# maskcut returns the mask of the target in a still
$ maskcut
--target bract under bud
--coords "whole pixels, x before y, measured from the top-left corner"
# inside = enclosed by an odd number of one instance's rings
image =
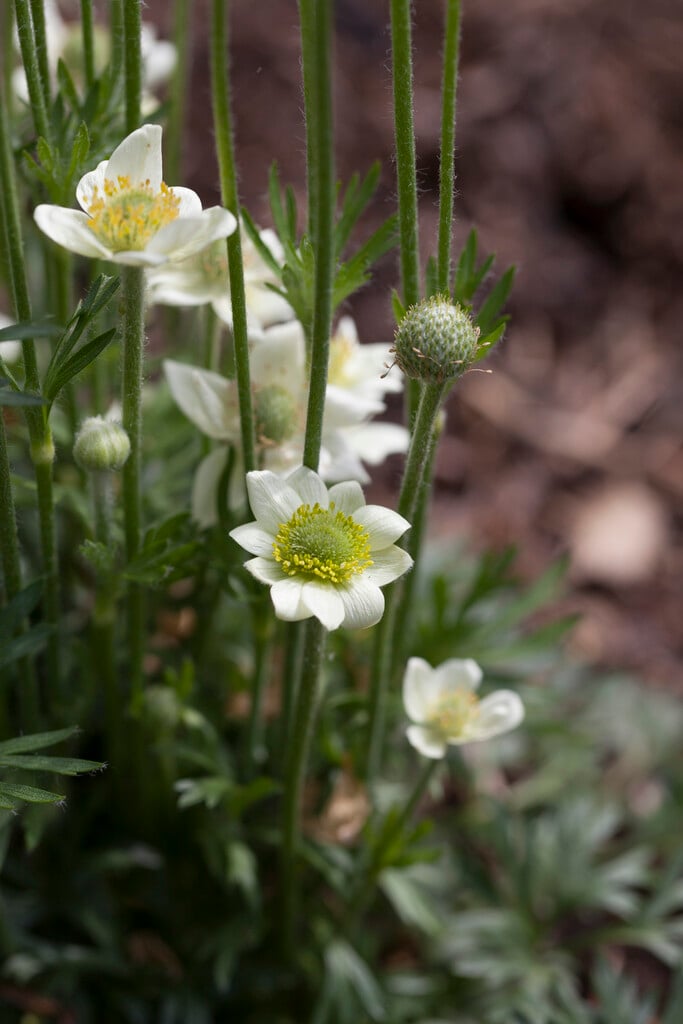
[[[91,471],[116,471],[122,468],[130,453],[130,443],[128,435],[120,424],[107,420],[100,416],[87,418],[83,423],[74,443],[73,453],[76,462],[81,468]]]
[[[402,371],[409,377],[430,383],[441,384],[453,381],[463,374],[476,358],[479,335],[479,330],[466,310],[442,296],[435,296],[409,308],[397,329],[394,345],[395,360]]]

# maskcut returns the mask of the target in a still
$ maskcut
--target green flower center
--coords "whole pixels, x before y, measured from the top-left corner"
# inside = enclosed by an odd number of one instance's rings
[[[203,275],[208,283],[224,286],[227,291],[229,284],[227,249],[225,240],[219,240],[202,250],[198,257]]]
[[[307,504],[301,505],[286,524],[281,524],[273,545],[274,557],[287,575],[322,580],[337,584],[348,582],[354,575],[363,573],[372,564],[369,535],[366,529],[341,511],[335,511],[333,502],[327,510],[317,503],[312,506]]]
[[[119,176],[116,182],[105,178],[103,193],[95,187],[88,210],[90,217],[88,225],[98,239],[114,252],[143,250],[160,229],[178,217],[180,200],[163,181],[158,192],[153,191],[148,181],[133,187],[128,176]]]
[[[334,335],[330,342],[328,372],[328,383],[343,387],[351,382],[348,370],[348,365],[354,353],[354,342],[342,335]]]
[[[461,688],[440,698],[430,715],[427,724],[443,738],[462,736],[472,721],[476,716],[479,700],[473,692],[465,688]]]
[[[271,385],[256,390],[255,397],[256,432],[258,440],[263,444],[280,444],[294,434],[298,424],[298,409],[297,404],[289,391],[280,385]]]

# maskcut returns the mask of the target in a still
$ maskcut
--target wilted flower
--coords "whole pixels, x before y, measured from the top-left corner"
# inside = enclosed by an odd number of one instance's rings
[[[379,506],[366,506],[361,488],[356,481],[339,482],[328,490],[318,474],[307,468],[301,467],[284,479],[268,471],[247,473],[247,487],[251,507],[256,519],[231,531],[234,540],[254,556],[244,564],[255,578],[271,587],[271,596],[277,617],[289,621],[296,621],[315,616],[329,631],[343,625],[349,628],[365,628],[378,622],[384,612],[384,598],[380,588],[404,574],[412,564],[412,558],[394,543],[409,527],[409,523],[397,513]]]
[[[444,757],[448,745],[458,745],[490,738],[515,728],[524,718],[524,706],[515,691],[499,690],[479,701],[475,693],[481,681],[483,671],[474,660],[449,659],[434,669],[420,657],[409,658],[403,681],[403,698],[406,714],[415,723],[407,728],[409,742],[423,755],[436,759]]]
[[[217,316],[229,325],[233,323],[228,270],[227,249],[223,241],[219,240],[186,260],[167,264],[148,273],[149,300],[160,304],[183,307],[211,303]],[[279,284],[277,277],[262,258],[256,247],[247,235],[242,233],[242,254],[248,322],[254,338],[254,330],[293,319],[295,313],[285,299],[267,286]],[[270,228],[260,232],[260,238],[278,262],[283,258],[282,248],[276,234]]]
[[[39,228],[57,244],[82,255],[139,267],[159,265],[167,261],[184,259],[216,240],[227,237],[237,226],[231,212],[219,207],[202,210],[201,201],[194,191],[181,187],[169,187],[162,181],[162,128],[156,125],[145,125],[128,135],[116,149],[108,161],[104,161],[80,180],[76,192],[82,211],[45,204],[37,206],[34,216]]]

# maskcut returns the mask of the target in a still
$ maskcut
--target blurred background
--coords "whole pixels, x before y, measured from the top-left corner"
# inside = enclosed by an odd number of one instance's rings
[[[520,571],[530,578],[561,553],[569,553],[571,590],[564,609],[582,613],[570,642],[575,652],[601,664],[635,670],[653,685],[683,691],[680,654],[683,599],[681,496],[683,489],[681,354],[683,231],[683,10],[676,0],[507,0],[465,2],[457,124],[456,248],[476,224],[483,250],[498,253],[498,271],[513,262],[518,269],[506,339],[487,364],[493,374],[468,373],[452,397],[438,458],[431,535],[451,546],[464,536],[474,547],[517,545]],[[242,200],[260,225],[268,226],[267,173],[274,158],[304,207],[304,117],[300,92],[297,10],[294,0],[232,0],[231,15],[234,114]],[[366,231],[392,212],[395,195],[387,0],[335,0],[337,170],[342,181],[380,159],[384,176]],[[425,259],[434,248],[436,234],[443,4],[438,0],[418,0],[414,6],[416,124],[421,202],[421,243]],[[197,190],[207,204],[218,199],[208,72],[207,5],[195,3],[192,21],[192,67],[183,182]],[[372,283],[347,306],[364,341],[391,340],[393,328],[389,290],[397,284],[396,259],[383,261]],[[173,4],[150,0],[144,17],[154,19],[167,39],[172,36]],[[396,487],[400,463],[385,466],[375,486],[379,494]]]

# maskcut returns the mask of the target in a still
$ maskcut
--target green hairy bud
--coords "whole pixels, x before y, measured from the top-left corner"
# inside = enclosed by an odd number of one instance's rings
[[[441,384],[455,380],[464,373],[476,358],[480,329],[475,326],[469,314],[460,306],[441,296],[435,296],[409,308],[397,329],[394,344],[395,360],[402,371],[409,377],[430,383]]]
[[[100,416],[85,419],[76,438],[73,450],[75,460],[80,467],[89,471],[113,471],[120,470],[130,454],[130,443],[128,435],[120,424],[106,420]]]
[[[291,437],[297,427],[298,417],[298,412],[295,400],[286,389],[278,385],[270,385],[257,390],[255,396],[256,430],[258,439],[262,443],[279,444]]]

